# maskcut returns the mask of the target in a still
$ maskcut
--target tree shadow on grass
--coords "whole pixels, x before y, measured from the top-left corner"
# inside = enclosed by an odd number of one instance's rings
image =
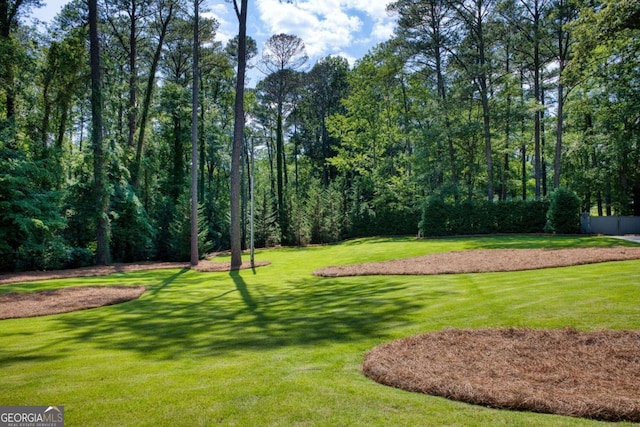
[[[99,348],[135,351],[147,357],[163,359],[208,356],[249,349],[265,350],[290,345],[313,345],[326,342],[346,342],[371,337],[385,337],[385,327],[390,323],[410,322],[411,314],[426,303],[403,296],[404,284],[381,278],[358,280],[308,278],[300,280],[283,280],[281,284],[259,284],[249,273],[233,272],[229,274],[202,275],[196,280],[178,280],[183,273],[173,275],[137,301],[60,317],[59,321],[71,339],[83,343],[89,342]],[[433,298],[451,297],[440,293],[434,293]]]
[[[21,363],[45,363],[60,359],[66,356],[68,352],[64,351],[59,351],[54,354],[50,352],[39,352],[33,351],[28,354],[23,351],[22,353],[12,352],[10,353],[0,352],[0,365],[5,367]]]

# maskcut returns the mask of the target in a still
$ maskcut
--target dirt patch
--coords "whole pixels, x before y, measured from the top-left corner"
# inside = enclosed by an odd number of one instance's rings
[[[0,294],[0,319],[31,317],[62,313],[122,303],[140,297],[147,289],[143,286],[132,287],[122,286],[84,286],[80,287],[72,287],[34,292],[17,292]]]
[[[362,275],[428,275],[487,272],[501,272],[527,270],[578,265],[603,262],[640,259],[640,247],[611,247],[607,248],[534,249],[496,249],[457,251],[431,254],[422,256],[381,262],[328,267],[313,271],[314,275],[326,277],[355,276]]]
[[[614,331],[580,332],[573,329],[547,330],[515,329],[485,329],[469,330],[447,329],[442,331],[402,339],[381,345],[367,353],[363,366],[364,374],[377,382],[402,389],[497,408],[548,413],[610,421],[627,421],[640,422],[640,331]]]

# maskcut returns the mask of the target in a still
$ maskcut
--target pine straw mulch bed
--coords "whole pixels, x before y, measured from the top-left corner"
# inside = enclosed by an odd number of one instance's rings
[[[140,297],[147,290],[142,286],[135,287],[129,286],[76,286],[61,289],[32,292],[13,292],[0,294],[0,320],[5,319],[31,317],[62,313],[93,308],[126,302]],[[202,272],[221,272],[230,271],[230,262],[222,262],[200,261],[198,265],[193,267],[188,263],[156,263],[152,262],[89,267],[65,270],[31,272],[0,275],[0,285],[45,280],[78,277],[104,276],[115,273],[167,269],[183,269],[190,268]],[[248,262],[244,262],[240,269],[246,269],[270,265],[269,261],[260,261],[253,266]]]
[[[640,422],[640,331],[614,331],[580,332],[573,329],[548,330],[512,329],[447,330],[403,339],[381,345],[367,353],[363,366],[364,374],[380,383],[399,388],[497,408],[548,413],[610,421],[627,421]],[[542,249],[492,249],[440,253],[392,261],[332,267],[319,270],[313,274],[330,277],[361,275],[445,274],[514,271],[578,265],[640,258],[640,248],[614,247],[610,248]]]
[[[70,278],[75,277],[89,277],[109,275],[115,273],[131,272],[166,269],[185,269],[189,268],[203,272],[221,272],[230,271],[230,262],[213,262],[204,260],[199,262],[198,266],[192,267],[189,263],[179,262],[149,262],[122,264],[117,264],[105,266],[95,266],[64,270],[38,271],[6,274],[0,275],[0,285],[45,280]],[[269,265],[269,261],[255,262],[254,268]],[[253,268],[249,262],[243,262],[241,269],[246,269]]]
[[[80,286],[33,292],[16,292],[4,294],[0,294],[0,319],[31,317],[63,313],[122,303],[138,298],[147,290],[144,286]]]
[[[477,329],[469,330],[449,329],[402,339],[377,346],[366,354],[363,366],[363,374],[380,383],[398,388],[496,408],[550,413],[608,421],[625,421],[640,422],[640,331],[612,331],[582,332],[572,329],[545,330],[513,329]]]
[[[640,259],[640,247],[621,247],[593,248],[538,249],[492,249],[457,251],[437,253],[416,257],[380,262],[327,267],[314,271],[314,275],[325,277],[356,276],[363,275],[426,275],[515,271],[570,266],[594,263],[627,260]]]

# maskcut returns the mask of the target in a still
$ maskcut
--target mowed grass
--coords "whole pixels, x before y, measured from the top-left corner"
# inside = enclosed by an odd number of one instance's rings
[[[329,246],[261,251],[256,259],[272,261],[270,266],[233,273],[199,273],[188,270],[169,270],[0,286],[0,292],[27,291],[84,285],[144,285],[149,289],[139,300],[108,307],[45,317],[0,321],[0,405],[65,405],[66,426],[511,426],[576,426],[604,424],[593,421],[543,414],[497,410],[389,388],[370,381],[361,374],[360,368],[365,352],[384,341],[443,328],[506,327],[511,326],[541,328],[574,327],[580,329],[640,329],[640,260],[521,272],[425,276],[322,278],[311,276],[312,270],[330,265],[401,258],[442,251],[488,248],[539,248],[632,245],[618,240],[596,237],[502,236],[498,237],[416,240],[409,238],[360,239]]]

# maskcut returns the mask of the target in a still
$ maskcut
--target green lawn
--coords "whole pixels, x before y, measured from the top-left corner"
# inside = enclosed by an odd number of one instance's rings
[[[149,290],[138,300],[114,306],[46,317],[0,321],[0,405],[64,405],[67,426],[390,426],[520,426],[597,425],[603,423],[560,416],[496,410],[388,388],[364,378],[359,369],[365,352],[376,345],[395,338],[448,327],[574,327],[586,330],[605,328],[640,329],[640,260],[534,271],[436,276],[412,276],[321,278],[310,275],[314,269],[329,265],[400,258],[441,251],[483,248],[523,248],[632,245],[618,240],[593,237],[504,236],[480,238],[417,240],[408,238],[355,240],[332,246],[260,251],[256,259],[272,261],[271,266],[231,274],[170,270],[0,286],[0,292],[27,291],[82,285],[145,285]]]

